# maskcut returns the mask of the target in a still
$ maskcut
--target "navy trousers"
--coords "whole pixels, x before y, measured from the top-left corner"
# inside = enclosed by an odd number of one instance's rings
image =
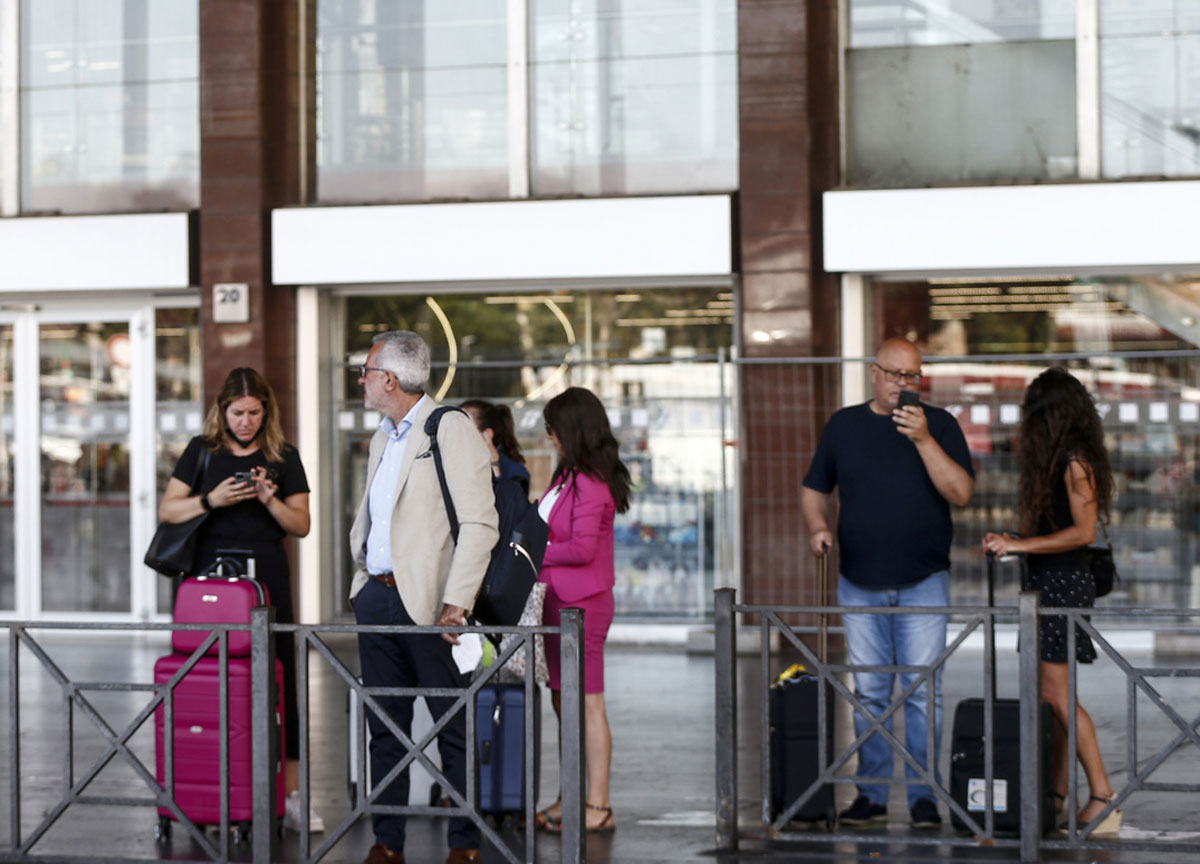
[[[363,682],[366,686],[451,688],[464,686],[465,678],[458,670],[451,654],[451,645],[438,634],[402,635],[359,634],[359,649]],[[404,607],[397,590],[372,579],[355,598],[354,607],[357,623],[365,625],[410,625],[414,623]],[[465,788],[467,750],[465,746],[465,712],[460,708],[439,734],[438,745],[445,776],[461,794]],[[367,710],[366,714],[371,734],[370,765],[373,787],[377,785],[405,754],[405,748],[373,711]],[[396,853],[404,849],[406,816],[373,814],[372,823],[376,840]],[[480,844],[480,829],[467,817],[451,817],[448,826],[449,847],[478,848]],[[410,735],[414,699],[403,697],[380,697],[379,701],[399,728]],[[409,775],[407,770],[399,775],[376,801],[381,804],[404,806],[408,803]],[[430,698],[427,703],[435,723],[455,701],[451,698]]]

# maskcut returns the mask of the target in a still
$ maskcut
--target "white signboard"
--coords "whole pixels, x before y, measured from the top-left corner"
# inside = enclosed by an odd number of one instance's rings
[[[213,310],[213,321],[219,323],[244,323],[249,321],[249,285],[245,283],[214,283],[213,288],[212,306]]]

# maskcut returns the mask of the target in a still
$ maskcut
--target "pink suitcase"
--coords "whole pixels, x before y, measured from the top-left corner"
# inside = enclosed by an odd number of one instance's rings
[[[251,619],[251,611],[255,606],[269,605],[266,587],[254,579],[240,576],[227,576],[210,574],[189,578],[183,581],[176,596],[174,611],[174,623],[248,623]],[[175,652],[190,654],[207,638],[211,630],[172,631],[172,645]],[[250,631],[230,631],[229,636],[229,657],[250,656]],[[218,646],[215,642],[206,653],[217,656]]]
[[[196,824],[219,825],[221,821],[220,803],[219,658],[205,656],[199,661],[176,686],[174,698],[174,738],[175,800],[183,812]],[[251,700],[251,676],[249,658],[230,658],[228,678],[229,780],[230,823],[249,823],[253,816]],[[186,661],[188,654],[174,653],[160,658],[155,665],[155,683],[161,684],[170,679]],[[161,784],[165,781],[164,752],[164,710],[161,706],[155,715],[156,777]],[[279,754],[286,752],[283,724],[283,674],[281,662],[277,659],[275,665],[277,700],[275,718],[279,736]],[[285,805],[285,779],[281,759],[277,766],[277,813],[282,816]],[[167,808],[158,808],[159,817],[174,818]]]

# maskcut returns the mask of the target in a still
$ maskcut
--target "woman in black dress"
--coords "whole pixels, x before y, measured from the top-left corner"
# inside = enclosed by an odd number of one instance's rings
[[[1086,547],[1094,541],[1098,518],[1108,519],[1113,485],[1111,468],[1095,403],[1081,383],[1064,368],[1053,367],[1040,374],[1028,387],[1023,404],[1018,453],[1020,471],[1019,500],[1022,538],[989,532],[984,539],[985,548],[999,556],[1011,553],[1026,553],[1030,589],[1040,591],[1042,606],[1091,608],[1094,604],[1096,585],[1088,563]],[[1040,623],[1041,697],[1052,706],[1055,716],[1054,741],[1055,771],[1053,793],[1059,805],[1060,824],[1065,821],[1070,760],[1066,751],[1068,714],[1067,622],[1065,616],[1043,616]],[[1078,814],[1079,827],[1086,826],[1110,806],[1115,794],[1105,770],[1092,718],[1077,702],[1077,754],[1087,776],[1091,797]],[[1123,818],[1120,809],[1113,807],[1092,831],[1093,836],[1118,833]],[[1090,637],[1076,627],[1076,662],[1091,663],[1097,655]]]
[[[205,420],[201,435],[193,438],[180,458],[166,487],[159,509],[160,520],[179,524],[209,510],[209,514],[198,533],[193,573],[207,573],[221,550],[244,550],[255,558],[256,577],[266,588],[278,622],[295,622],[289,564],[282,541],[289,535],[304,537],[310,530],[309,489],[297,449],[284,440],[280,424],[278,404],[268,383],[253,369],[246,367],[231,370]],[[284,666],[284,685],[288,801],[284,824],[299,827],[298,788],[298,728],[293,637],[290,633],[276,635],[276,654]],[[198,495],[192,495],[191,482],[207,453]],[[321,820],[310,817],[311,830],[323,830]],[[239,481],[237,474],[253,479]]]

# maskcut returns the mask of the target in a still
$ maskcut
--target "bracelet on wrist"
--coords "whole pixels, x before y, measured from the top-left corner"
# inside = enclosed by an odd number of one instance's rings
[[[200,502],[202,507],[206,512],[210,512],[213,510],[213,506],[209,500],[207,492],[200,496]]]

